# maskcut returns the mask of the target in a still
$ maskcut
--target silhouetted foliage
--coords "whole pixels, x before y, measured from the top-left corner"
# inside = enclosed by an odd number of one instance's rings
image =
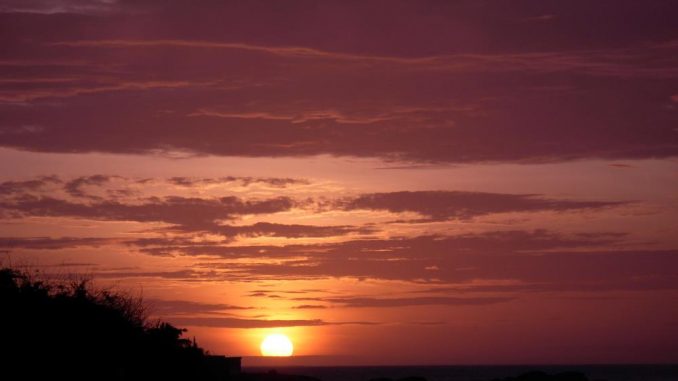
[[[8,269],[0,269],[0,326],[4,330],[1,338],[3,370],[5,375],[21,375],[21,379],[34,380],[62,379],[77,380],[195,380],[207,379],[204,368],[206,354],[195,342],[181,337],[184,331],[164,322],[148,320],[141,299],[105,290],[96,290],[86,281],[51,283],[33,279],[26,273]]]

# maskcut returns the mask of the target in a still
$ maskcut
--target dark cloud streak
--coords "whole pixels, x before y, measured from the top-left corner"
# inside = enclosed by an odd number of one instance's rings
[[[327,322],[319,319],[305,320],[271,320],[251,319],[212,317],[202,318],[197,317],[193,318],[175,318],[171,319],[172,323],[189,326],[202,326],[228,328],[267,328],[290,327],[318,326],[337,325],[375,325],[380,323],[359,321],[353,322]]]
[[[560,212],[565,211],[595,209],[624,205],[628,202],[592,201],[577,201],[549,199],[539,195],[509,194],[449,191],[420,191],[414,192],[404,191],[399,192],[363,194],[357,197],[339,202],[339,207],[348,210],[362,209],[379,210],[385,210],[396,213],[405,212],[416,212],[426,217],[431,221],[438,221],[450,219],[464,219],[496,213],[517,212],[551,211]]]

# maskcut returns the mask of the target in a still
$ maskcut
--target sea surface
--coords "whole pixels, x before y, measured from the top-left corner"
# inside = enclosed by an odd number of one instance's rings
[[[396,379],[412,376],[424,377],[429,381],[486,381],[496,378],[514,377],[530,371],[543,371],[547,373],[556,373],[568,371],[575,371],[585,373],[590,380],[623,381],[678,381],[678,364],[674,365],[585,365],[531,366],[360,366],[322,367],[285,366],[281,367],[245,367],[244,372],[264,372],[274,369],[279,373],[313,376],[324,381],[367,381],[373,378],[383,377]]]

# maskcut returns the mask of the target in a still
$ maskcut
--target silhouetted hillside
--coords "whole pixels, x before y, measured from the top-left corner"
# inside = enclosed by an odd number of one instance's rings
[[[195,380],[207,379],[204,367],[206,356],[204,351],[193,342],[181,337],[183,330],[163,322],[149,322],[140,299],[102,290],[93,290],[86,281],[66,283],[50,283],[32,279],[28,274],[9,269],[0,269],[0,326],[3,331],[1,343],[3,356],[3,371],[11,375],[22,375],[21,379],[126,380]]]
[[[182,337],[184,330],[165,322],[149,320],[141,299],[114,292],[92,288],[87,281],[69,282],[47,282],[32,278],[29,274],[4,267],[0,272],[0,326],[2,333],[0,340],[1,365],[0,380],[70,380],[169,381],[239,380],[244,381],[319,381],[309,377],[273,373],[259,374],[228,374],[234,370],[226,365],[231,360],[221,356],[210,356],[194,342]]]

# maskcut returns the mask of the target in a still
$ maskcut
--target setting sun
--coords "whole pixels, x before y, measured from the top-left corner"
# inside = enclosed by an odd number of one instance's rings
[[[268,356],[285,357],[293,355],[293,345],[290,339],[286,335],[282,334],[272,334],[267,336],[262,342],[260,347],[262,356]]]

